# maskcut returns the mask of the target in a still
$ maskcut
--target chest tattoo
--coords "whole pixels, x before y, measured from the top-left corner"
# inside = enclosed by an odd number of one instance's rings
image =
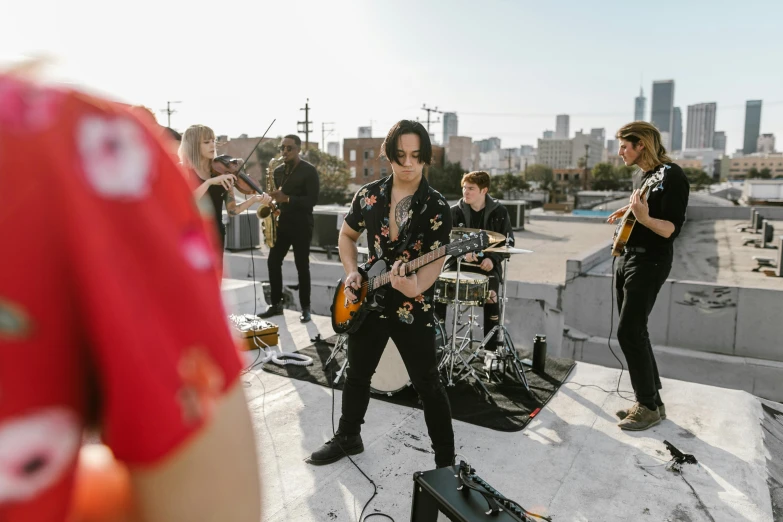
[[[408,219],[410,209],[413,198],[413,195],[404,198],[398,202],[395,208],[395,221],[397,225],[398,229],[402,229],[404,224]]]

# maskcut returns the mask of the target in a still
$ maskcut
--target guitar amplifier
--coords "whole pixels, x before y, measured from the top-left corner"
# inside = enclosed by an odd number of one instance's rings
[[[457,522],[529,522],[533,520],[511,503],[496,499],[493,510],[487,499],[477,489],[491,495],[503,498],[501,494],[474,474],[460,474],[461,465],[414,473],[414,486],[410,522],[437,522],[439,511],[451,520]],[[464,484],[460,476],[471,478],[469,487]]]
[[[229,315],[230,322],[243,339],[243,349],[248,350],[276,346],[279,342],[279,327],[273,323],[261,319],[254,315],[249,314],[235,315]]]

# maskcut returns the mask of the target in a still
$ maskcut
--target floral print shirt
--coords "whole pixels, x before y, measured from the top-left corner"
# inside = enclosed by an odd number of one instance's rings
[[[364,269],[368,270],[381,259],[390,268],[397,259],[408,262],[442,246],[450,241],[452,222],[450,209],[446,200],[438,191],[432,188],[424,177],[412,199],[404,224],[400,229],[398,237],[391,237],[390,227],[391,195],[393,175],[365,185],[356,194],[344,222],[358,233],[366,229],[370,256]],[[410,298],[386,284],[383,316],[396,318],[405,325],[423,322],[430,327],[433,322],[433,303],[434,285],[414,298]]]

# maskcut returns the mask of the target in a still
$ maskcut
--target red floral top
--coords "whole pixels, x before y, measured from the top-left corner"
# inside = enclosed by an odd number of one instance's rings
[[[153,464],[172,452],[206,423],[215,400],[237,379],[242,366],[222,305],[215,259],[215,236],[209,216],[200,215],[185,176],[169,153],[155,124],[120,106],[76,92],[38,86],[0,75],[0,240],[3,244],[0,277],[0,521],[64,521],[90,395],[98,394],[103,440],[119,459],[131,465]]]

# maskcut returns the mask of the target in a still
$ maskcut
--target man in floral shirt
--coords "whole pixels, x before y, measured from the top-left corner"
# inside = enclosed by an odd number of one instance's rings
[[[384,287],[383,311],[370,313],[357,331],[349,336],[347,377],[343,394],[342,413],[337,434],[311,455],[310,463],[325,464],[337,461],[346,454],[353,455],[364,451],[360,431],[369,402],[371,380],[390,337],[394,342],[404,362],[412,383],[422,400],[426,422],[438,468],[451,465],[454,458],[454,439],[449,401],[437,370],[435,327],[432,304],[434,283],[441,271],[443,258],[421,267],[416,273],[405,274],[404,263],[426,254],[449,242],[449,236],[452,227],[450,209],[444,197],[430,186],[423,176],[423,167],[431,163],[432,149],[428,133],[420,123],[402,119],[389,132],[382,147],[383,154],[391,162],[393,175],[366,185],[355,195],[351,209],[345,219],[339,239],[339,252],[346,274],[346,296],[351,300],[363,281],[358,271],[356,241],[366,228],[371,255],[367,269],[381,260],[390,266],[391,288]]]

